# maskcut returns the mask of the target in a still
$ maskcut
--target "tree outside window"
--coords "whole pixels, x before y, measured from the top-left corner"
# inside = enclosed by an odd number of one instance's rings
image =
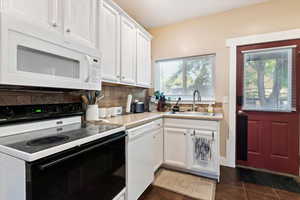
[[[244,54],[244,98],[243,109],[248,110],[282,111],[292,111],[292,49],[280,49],[278,50],[270,50],[259,52],[250,52]]]
[[[205,55],[203,56],[199,56],[186,58],[167,60],[157,62],[157,66],[158,68],[156,72],[157,78],[156,85],[156,89],[164,92],[166,96],[170,97],[174,100],[180,96],[183,100],[187,101],[192,100],[192,95],[194,90],[199,90],[201,94],[203,100],[214,101],[214,77],[215,55]]]

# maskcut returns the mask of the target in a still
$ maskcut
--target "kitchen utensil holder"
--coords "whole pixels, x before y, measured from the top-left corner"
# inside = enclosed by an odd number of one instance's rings
[[[97,104],[95,105],[87,105],[86,116],[86,120],[89,121],[95,121],[99,119],[99,115],[98,106]]]

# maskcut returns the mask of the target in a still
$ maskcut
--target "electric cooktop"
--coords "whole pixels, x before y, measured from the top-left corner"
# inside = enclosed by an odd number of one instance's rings
[[[20,151],[32,154],[38,152],[54,147],[68,143],[77,140],[92,136],[93,135],[104,133],[111,130],[122,127],[120,125],[110,124],[95,125],[91,124],[84,124],[78,123],[74,124],[52,128],[34,131],[24,133],[0,138],[0,144],[14,149]]]

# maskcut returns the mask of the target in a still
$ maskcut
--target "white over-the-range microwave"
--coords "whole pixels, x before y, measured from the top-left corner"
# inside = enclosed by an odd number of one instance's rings
[[[101,60],[100,55],[90,55],[81,49],[69,48],[67,44],[63,45],[51,39],[56,34],[47,36],[47,32],[38,30],[39,28],[25,24],[12,17],[1,14],[1,31],[0,50],[1,54],[0,65],[0,85],[30,86],[35,87],[63,88],[68,89],[101,90]]]

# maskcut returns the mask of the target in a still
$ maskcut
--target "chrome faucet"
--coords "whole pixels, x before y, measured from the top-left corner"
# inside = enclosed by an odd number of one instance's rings
[[[195,112],[196,111],[195,106],[196,93],[197,95],[198,93],[198,98],[197,98],[199,103],[200,101],[201,103],[201,96],[199,90],[194,90],[193,95],[193,102],[192,111]]]

